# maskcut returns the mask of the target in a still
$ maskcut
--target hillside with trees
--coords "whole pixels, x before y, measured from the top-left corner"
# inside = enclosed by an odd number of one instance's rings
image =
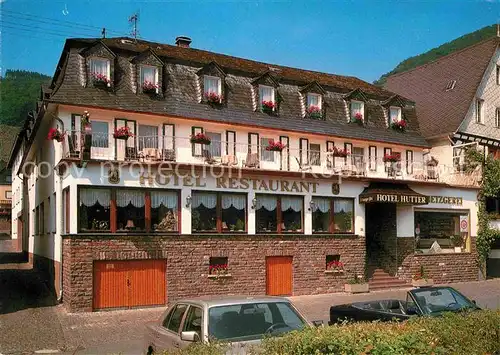
[[[40,85],[50,83],[51,77],[40,73],[21,70],[6,70],[5,76],[0,77],[0,124],[4,124],[14,126],[20,126],[24,123],[27,113],[31,110],[35,109],[35,104],[40,96]]]
[[[385,83],[388,76],[401,72],[407,71],[416,67],[436,60],[441,57],[449,54],[453,52],[467,47],[497,35],[496,34],[497,29],[495,24],[460,37],[428,51],[422,54],[408,58],[401,62],[391,71],[383,75],[373,83],[382,87]]]

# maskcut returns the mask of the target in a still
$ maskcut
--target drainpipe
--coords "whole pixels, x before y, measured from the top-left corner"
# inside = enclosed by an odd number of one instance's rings
[[[59,294],[57,300],[59,303],[62,302],[63,288],[63,240],[61,236],[63,234],[64,224],[63,195],[63,191],[62,184],[63,186],[62,176],[59,174],[57,174],[59,179],[58,186],[57,203],[59,207],[60,215],[58,219],[58,226],[57,230],[59,231],[60,245],[60,252],[59,285]],[[57,212],[56,215],[57,218]]]

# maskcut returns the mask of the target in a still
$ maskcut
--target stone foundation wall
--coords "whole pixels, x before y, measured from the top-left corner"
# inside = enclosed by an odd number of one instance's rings
[[[63,301],[70,312],[92,311],[93,283],[93,262],[97,260],[119,260],[166,259],[167,301],[171,302],[183,297],[222,294],[237,294],[262,295],[266,293],[266,256],[293,256],[293,295],[317,294],[341,291],[347,280],[352,277],[353,270],[365,270],[365,238],[357,236],[317,236],[311,235],[289,236],[148,236],[84,236],[78,235],[65,237],[63,243]],[[222,281],[208,278],[209,257],[228,257],[229,272],[232,276]],[[345,274],[337,275],[324,273],[326,256],[338,254],[346,269]]]
[[[411,281],[413,275],[420,271],[420,266],[423,265],[428,278],[432,278],[435,283],[445,283],[460,282],[475,281],[479,280],[479,270],[477,262],[476,239],[471,237],[471,252],[439,254],[415,254],[409,251],[399,264],[399,277],[407,281]],[[413,243],[414,245],[414,238],[399,238],[398,242],[401,242],[401,250],[406,247],[407,252]],[[405,254],[401,253],[402,257]]]

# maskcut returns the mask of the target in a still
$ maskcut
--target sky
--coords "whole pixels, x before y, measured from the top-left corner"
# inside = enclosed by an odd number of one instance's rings
[[[108,36],[126,36],[131,34],[128,18],[135,13],[139,13],[138,34],[142,39],[173,44],[176,36],[187,35],[193,39],[192,47],[270,63],[357,77],[371,82],[392,69],[401,61],[465,34],[500,21],[500,0],[444,0],[412,1],[408,0],[390,1],[386,0],[346,1],[161,1],[73,0],[61,1],[39,0],[0,0],[1,17],[0,32],[0,67],[2,75],[8,69],[22,69],[40,72],[52,76],[64,45],[65,37],[100,37],[102,27],[107,27]]]

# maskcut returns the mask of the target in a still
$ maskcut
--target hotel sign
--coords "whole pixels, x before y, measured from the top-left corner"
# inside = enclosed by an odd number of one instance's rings
[[[462,205],[463,203],[463,199],[462,197],[458,197],[438,196],[428,196],[428,203],[446,204],[455,205]]]
[[[359,197],[359,203],[394,203],[401,204],[418,205],[422,205],[432,203],[438,204],[463,205],[463,198],[459,197],[437,196],[411,195],[413,194],[389,194],[373,193],[371,194],[365,194]]]

